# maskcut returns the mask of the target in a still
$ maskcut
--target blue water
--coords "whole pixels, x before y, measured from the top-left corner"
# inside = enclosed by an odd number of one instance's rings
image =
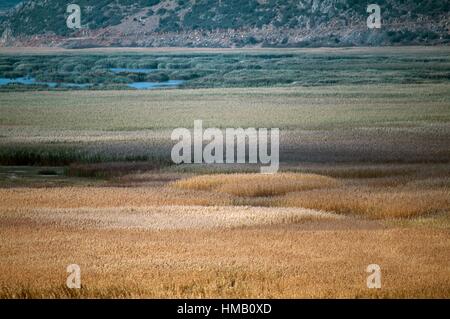
[[[21,77],[13,79],[5,78],[0,78],[0,85],[16,84],[31,85],[46,85],[50,87],[50,88],[54,88],[59,85],[59,86],[66,87],[74,87],[83,88],[87,87],[92,86],[92,84],[86,83],[87,84],[66,83],[46,82],[38,82],[34,79],[36,78],[26,77]]]
[[[22,77],[13,79],[4,78],[0,78],[0,86],[11,84],[36,85],[46,85],[51,88],[61,87],[72,88],[85,88],[90,87],[94,84],[88,83],[81,84],[73,83],[67,83],[45,82],[36,82],[35,78],[27,77]],[[128,84],[129,87],[140,90],[149,89],[167,88],[171,88],[176,87],[180,85],[185,81],[182,80],[171,80],[163,82],[136,82]]]
[[[41,84],[40,82],[36,82],[34,78],[26,77],[21,77],[13,79],[4,78],[0,78],[0,85],[6,85],[11,83],[29,85],[37,84]],[[52,82],[51,84],[53,84]],[[56,86],[56,83],[55,84]]]
[[[167,88],[176,87],[180,85],[185,81],[181,80],[168,80],[170,81],[162,82],[136,82],[128,84],[129,87],[142,90],[144,89],[148,89]]]
[[[111,71],[114,73],[128,72],[129,73],[149,73],[157,71],[156,69],[137,68],[110,68],[110,72]]]

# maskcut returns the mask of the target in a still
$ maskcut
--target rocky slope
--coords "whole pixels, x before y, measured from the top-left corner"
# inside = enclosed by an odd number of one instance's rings
[[[249,46],[272,47],[344,46],[363,45],[438,44],[450,43],[450,0],[425,0],[421,1],[405,0],[373,0],[369,1],[347,0],[148,0],[100,0],[96,1],[80,0],[27,0],[0,17],[1,46],[58,46],[71,47],[126,46],[238,47]],[[82,9],[82,30],[69,30],[66,25],[67,16],[66,9],[69,3],[77,3]],[[367,28],[366,22],[368,15],[366,11],[368,3],[375,3],[381,6],[382,28],[371,30]]]

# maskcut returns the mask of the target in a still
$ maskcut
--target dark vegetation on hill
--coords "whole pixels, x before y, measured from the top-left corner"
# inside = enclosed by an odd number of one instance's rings
[[[73,0],[28,0],[2,18],[0,30],[3,34],[3,45],[27,44],[44,45],[61,45],[70,47],[93,46],[181,46],[208,47],[256,46],[277,47],[334,46],[363,45],[416,44],[429,44],[448,43],[450,39],[449,25],[450,15],[450,0],[437,1],[433,0],[384,0],[368,1],[346,0],[135,0],[100,0],[96,1],[80,0],[74,2],[81,6],[83,31],[76,31],[66,28],[66,7]],[[382,28],[378,30],[369,30],[366,25],[367,14],[366,10],[369,3],[377,3],[382,9]],[[40,35],[39,43],[32,43],[29,36]],[[84,37],[83,41],[66,39],[71,37]]]

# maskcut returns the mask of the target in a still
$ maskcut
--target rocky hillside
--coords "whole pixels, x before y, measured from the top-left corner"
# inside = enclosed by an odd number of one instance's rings
[[[37,46],[93,47],[98,46],[141,46],[232,47],[254,46],[269,47],[345,46],[360,45],[433,44],[450,43],[450,0],[373,0],[367,1],[347,0],[135,0],[27,0],[0,17],[1,46]],[[81,16],[82,30],[69,30],[66,25],[67,14],[66,9],[69,3],[77,3],[83,12]],[[375,3],[381,6],[382,29],[369,30],[366,24],[367,16],[366,9],[369,3]]]

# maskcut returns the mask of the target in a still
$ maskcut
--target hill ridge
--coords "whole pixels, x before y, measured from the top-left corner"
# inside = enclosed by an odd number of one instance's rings
[[[106,46],[157,47],[163,46],[194,47],[288,47],[343,46],[417,44],[448,44],[450,40],[450,1],[375,0],[371,1],[339,0],[139,0],[100,0],[95,2],[84,0],[76,1],[82,12],[81,19],[83,30],[71,30],[66,26],[67,6],[74,0],[27,0],[12,9],[0,19],[1,46],[59,46],[72,48]],[[382,28],[373,30],[367,28],[366,22],[368,15],[366,6],[370,3],[376,3],[381,6]]]

